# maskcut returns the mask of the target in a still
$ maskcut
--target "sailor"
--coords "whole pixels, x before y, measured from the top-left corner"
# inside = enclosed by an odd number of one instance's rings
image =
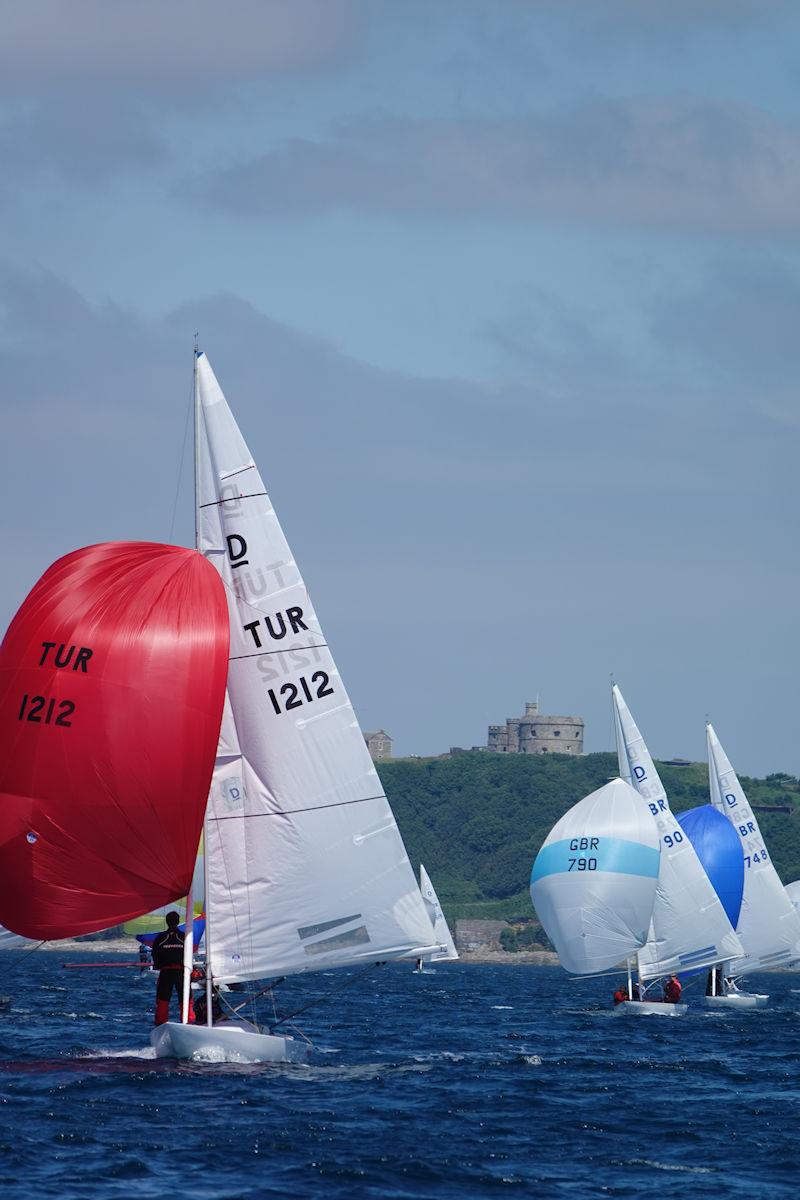
[[[667,981],[664,986],[664,993],[663,998],[665,1003],[671,1003],[676,1004],[680,1002],[682,989],[682,985],[676,976],[672,975]]]
[[[178,993],[179,1003],[182,1007],[184,974],[183,969],[183,959],[185,934],[178,929],[180,919],[179,912],[171,911],[166,914],[166,929],[155,937],[152,948],[152,957],[153,965],[159,972],[156,994],[155,1026],[162,1024],[169,1020],[170,1000],[174,988]],[[194,1022],[193,1002],[190,994],[188,1017],[190,1023]]]
[[[627,989],[622,986],[616,990],[613,996],[613,1001],[615,1006],[630,999],[628,998]]]
[[[151,962],[150,955],[150,947],[145,943],[140,941],[139,948],[139,954],[140,974],[141,974],[150,969]]]
[[[195,1002],[195,1019],[197,1023],[207,1024],[207,995],[204,983]],[[212,988],[212,1024],[216,1025],[226,1020],[226,1016],[223,1010],[218,988],[215,984]]]

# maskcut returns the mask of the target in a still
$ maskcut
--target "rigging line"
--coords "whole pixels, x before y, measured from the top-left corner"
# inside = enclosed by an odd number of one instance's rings
[[[335,994],[344,990],[359,980],[362,976],[375,969],[387,965],[383,960],[372,963],[354,976],[345,980],[342,984],[298,1009],[282,1017],[269,1027],[271,1032],[280,1025],[290,1020],[311,1008],[328,1000]]]
[[[285,647],[271,651],[261,650],[246,654],[230,656],[228,661],[233,662],[253,658],[260,658],[266,656],[277,654],[286,654],[311,649],[328,648],[326,643],[320,644],[302,644]]]
[[[217,823],[230,820],[242,820],[266,817],[284,817],[303,813],[320,811],[333,808],[354,805],[376,800],[386,799],[385,792],[378,795],[347,801],[340,801],[329,804],[314,806],[293,810],[281,810],[273,812],[232,814],[225,816],[211,816],[209,819]]]
[[[281,976],[247,997],[242,1003],[234,1007],[223,995],[225,994],[219,993],[219,1000],[229,1009],[232,1014],[237,1014],[250,1003],[254,1004],[257,999],[262,995],[272,993],[277,986],[285,981],[286,976]],[[274,1005],[274,995],[273,997],[273,1007]],[[277,1017],[277,1010],[275,1014]]]
[[[0,977],[0,979],[4,980],[14,973],[14,972],[30,954],[48,944],[48,939],[46,939],[27,949],[23,955],[7,970]]]
[[[189,425],[194,403],[194,382],[192,385],[189,404],[187,408],[180,462],[174,501],[168,541],[172,543],[178,503],[186,453]]]
[[[234,495],[215,501],[199,505],[200,509],[222,505],[243,499],[256,498],[269,495],[266,491],[249,494],[240,494]]]

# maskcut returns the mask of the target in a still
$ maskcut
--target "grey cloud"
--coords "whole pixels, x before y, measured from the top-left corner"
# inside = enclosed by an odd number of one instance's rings
[[[0,270],[2,296],[0,477],[5,488],[7,523],[0,609],[7,618],[48,562],[77,545],[113,538],[168,540],[177,499],[174,541],[192,538],[191,453],[186,450],[181,488],[177,478],[191,395],[191,337],[196,328],[239,418],[312,592],[364,723],[388,726],[406,748],[423,753],[482,738],[486,720],[500,719],[538,687],[590,717],[590,745],[602,745],[606,726],[604,682],[613,667],[634,699],[654,695],[654,745],[686,753],[687,696],[698,696],[698,727],[710,703],[719,725],[732,730],[739,720],[738,688],[784,695],[782,643],[795,622],[784,547],[794,514],[774,506],[776,485],[786,490],[795,459],[793,444],[756,414],[730,427],[723,404],[703,409],[672,393],[644,397],[634,381],[612,398],[576,369],[558,397],[527,383],[480,385],[457,379],[422,379],[368,367],[327,344],[277,323],[233,295],[214,295],[152,320],[112,304],[93,305],[55,277]],[[792,766],[788,726],[753,731],[744,720],[741,761],[764,767]],[[746,641],[756,661],[778,663],[770,682],[729,652]],[[562,348],[581,344],[577,317],[563,336]],[[536,379],[536,347],[530,351],[530,378]],[[714,615],[713,637],[701,618]]]
[[[130,87],[180,100],[181,96],[202,94],[226,84],[264,75],[327,67],[348,57],[359,34],[360,0],[241,0],[224,6],[213,0],[137,0],[136,4],[120,0],[36,0],[32,3],[0,2],[0,95],[25,96],[62,92],[65,86]]]
[[[76,92],[59,98],[50,97],[28,107],[14,120],[0,125],[0,156],[18,181],[22,172],[37,176],[67,178],[86,187],[123,169],[154,168],[166,160],[166,151],[150,109],[134,98],[116,93],[104,97],[101,104],[96,96]]]
[[[349,208],[395,215],[575,220],[590,224],[712,230],[725,233],[749,229],[795,230],[800,220],[795,198],[800,184],[800,128],[753,109],[691,100],[624,102],[598,100],[576,108],[504,120],[425,120],[384,116],[336,126],[326,142],[294,140],[253,161],[210,174],[204,184],[205,195],[212,202],[238,214],[254,215]]]
[[[800,421],[800,408],[796,401],[800,366],[800,343],[797,332],[800,322],[800,276],[783,263],[762,255],[757,259],[746,255],[731,259],[718,259],[709,267],[697,287],[655,300],[651,310],[652,331],[670,355],[686,355],[692,370],[719,380],[739,394],[744,391],[761,399],[789,394],[796,419]]]

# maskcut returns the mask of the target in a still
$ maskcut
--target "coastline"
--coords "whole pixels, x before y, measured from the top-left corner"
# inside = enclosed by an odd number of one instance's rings
[[[479,951],[460,952],[460,961],[467,964],[493,964],[547,966],[559,966],[558,956],[555,952],[543,950],[539,951],[526,951],[512,952],[483,950]]]
[[[460,953],[459,961],[467,965],[474,964],[480,965],[493,964],[540,966],[559,966],[557,953],[546,951],[522,951],[515,953],[485,950]],[[79,952],[89,955],[122,954],[138,955],[139,942],[132,938],[101,939],[88,941],[66,940],[47,942],[39,948],[46,951]]]

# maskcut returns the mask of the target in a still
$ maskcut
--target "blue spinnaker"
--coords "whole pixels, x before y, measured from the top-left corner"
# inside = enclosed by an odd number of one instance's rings
[[[708,803],[679,814],[677,819],[692,845],[718,897],[733,928],[737,926],[740,913],[744,883],[744,860],[740,839],[735,829],[725,816]]]
[[[205,931],[205,917],[195,917],[193,924],[194,949],[196,952]],[[152,948],[155,937],[163,930],[159,929],[149,933],[141,934],[136,935],[136,940]],[[178,927],[180,931],[185,933],[185,923],[181,923]]]

